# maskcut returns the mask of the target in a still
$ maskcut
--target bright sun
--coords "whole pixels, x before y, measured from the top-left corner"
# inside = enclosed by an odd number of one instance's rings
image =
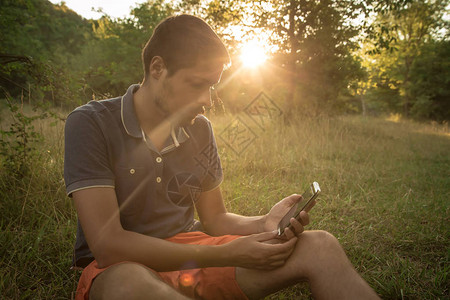
[[[245,44],[244,45],[241,49],[241,53],[240,58],[244,66],[248,68],[253,68],[257,67],[262,64],[267,60],[267,55],[266,55],[264,50],[264,46],[259,43],[260,42],[253,40],[255,41],[250,41]]]

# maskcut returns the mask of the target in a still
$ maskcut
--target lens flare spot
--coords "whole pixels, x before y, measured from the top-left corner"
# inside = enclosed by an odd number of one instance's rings
[[[255,68],[261,65],[267,60],[267,56],[265,53],[263,45],[261,45],[258,41],[254,40],[248,42],[242,47],[241,51],[241,55],[240,57],[242,62],[245,67],[250,68]]]
[[[192,286],[194,283],[194,279],[193,275],[192,275],[188,273],[183,273],[180,277],[180,284],[185,287]]]

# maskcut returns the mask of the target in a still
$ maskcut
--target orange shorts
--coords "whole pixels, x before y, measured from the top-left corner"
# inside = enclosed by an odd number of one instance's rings
[[[190,269],[180,271],[164,272],[156,272],[147,267],[146,268],[160,276],[163,281],[181,293],[189,297],[197,299],[248,299],[239,286],[236,280],[235,271],[235,267],[217,267]],[[176,243],[186,244],[207,245],[218,245],[227,243],[239,237],[231,235],[216,237],[212,237],[201,232],[190,232],[176,235],[166,240]],[[101,273],[108,268],[99,269],[97,263],[94,259],[83,271],[78,284],[75,300],[89,299],[89,293],[93,280]]]

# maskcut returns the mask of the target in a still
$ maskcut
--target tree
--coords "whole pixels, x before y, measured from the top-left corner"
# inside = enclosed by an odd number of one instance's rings
[[[141,59],[141,53],[142,49],[152,34],[153,30],[160,21],[173,13],[173,9],[171,5],[162,0],[153,0],[140,4],[131,10],[131,16],[124,18],[114,19],[107,15],[105,15],[97,21],[93,21],[93,25],[94,37],[84,46],[81,54],[76,59],[79,63],[74,66],[84,80],[84,90],[87,96],[104,97],[119,95],[133,82],[140,82],[143,77],[143,71]]]
[[[308,1],[304,0],[285,0],[281,1],[253,1],[253,18],[258,27],[262,27],[271,32],[271,42],[278,46],[280,52],[277,56],[277,63],[287,70],[286,112],[294,112],[297,106],[308,106],[310,111],[320,111],[332,110],[336,105],[336,100],[347,87],[349,82],[357,71],[359,65],[351,55],[351,51],[355,46],[354,38],[359,31],[358,25],[352,22],[360,12],[365,10],[364,3],[359,1],[325,0]]]
[[[371,50],[372,58],[375,62],[373,69],[383,70],[377,73],[379,83],[387,80],[391,82],[391,88],[398,90],[401,97],[401,104],[404,116],[408,117],[412,109],[417,101],[424,98],[417,94],[416,86],[418,77],[413,75],[413,68],[425,48],[423,47],[439,37],[439,31],[446,27],[448,30],[448,22],[443,21],[443,16],[445,9],[449,4],[448,0],[425,1],[421,0],[415,0],[411,1],[407,1],[404,5],[388,11],[379,14],[375,22],[375,27],[378,31],[375,35],[378,43],[375,43],[375,47]],[[380,40],[385,43],[379,43]]]
[[[209,24],[228,47],[231,53],[233,54],[239,41],[236,40],[236,34],[229,29],[235,26],[239,26],[244,18],[244,9],[245,5],[242,0],[181,0],[175,8],[175,11],[182,13],[192,14],[202,18]]]
[[[445,40],[441,41],[430,41],[421,47],[420,55],[415,59],[414,63],[411,67],[411,82],[413,82],[410,92],[415,101],[414,101],[410,111],[411,115],[417,118],[424,119],[433,119],[441,122],[450,120],[450,41]]]
[[[90,27],[88,22],[69,9],[64,4],[54,5],[45,0],[23,0],[19,1],[3,0],[0,6],[0,55],[2,62],[0,66],[0,85],[13,98],[20,97],[24,92],[30,97],[40,101],[45,98],[59,104],[70,98],[76,88],[71,86],[69,77],[72,77],[71,70],[68,64],[69,58],[78,53],[89,35]]]

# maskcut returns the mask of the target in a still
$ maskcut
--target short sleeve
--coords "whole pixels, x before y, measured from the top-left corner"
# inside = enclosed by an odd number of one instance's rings
[[[65,126],[65,144],[64,167],[64,176],[66,187],[66,191],[69,196],[75,191],[91,187],[103,186],[104,187],[114,187],[114,176],[111,166],[104,134],[95,118],[95,114],[82,111],[74,111],[68,116]]]

